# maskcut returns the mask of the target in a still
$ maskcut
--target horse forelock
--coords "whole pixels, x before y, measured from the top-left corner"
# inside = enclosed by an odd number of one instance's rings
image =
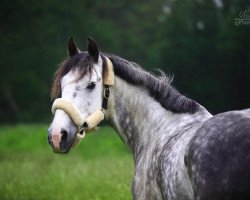
[[[64,60],[59,66],[54,76],[54,78],[51,90],[51,99],[53,99],[57,98],[61,91],[61,80],[69,71],[74,70],[72,71],[78,70],[78,77],[76,77],[76,79],[80,79],[85,75],[88,73],[90,73],[94,62],[92,57],[86,52],[82,52],[72,57],[70,57]]]

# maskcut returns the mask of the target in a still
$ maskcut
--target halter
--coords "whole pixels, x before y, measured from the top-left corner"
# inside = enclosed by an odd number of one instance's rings
[[[108,108],[108,101],[110,93],[110,91],[109,86],[113,86],[114,84],[114,76],[113,65],[109,58],[105,57],[107,65],[105,73],[104,72],[103,83],[104,87],[103,94],[102,108],[97,110],[90,115],[85,119],[84,118],[77,107],[73,104],[72,103],[61,98],[57,98],[54,102],[51,109],[52,113],[55,114],[56,109],[60,109],[66,112],[70,117],[74,123],[77,127],[77,132],[74,140],[72,146],[76,146],[80,143],[82,138],[84,138],[85,134],[85,131],[89,131],[93,129],[98,126],[100,122],[104,119],[104,115],[106,111]]]

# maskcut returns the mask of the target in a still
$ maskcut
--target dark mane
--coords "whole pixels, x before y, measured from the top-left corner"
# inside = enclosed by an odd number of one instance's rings
[[[112,61],[114,68],[115,74],[129,83],[137,85],[145,86],[149,91],[150,95],[158,101],[164,108],[173,112],[180,113],[194,113],[199,109],[199,105],[194,101],[180,94],[176,89],[171,86],[171,81],[163,72],[161,77],[157,77],[148,72],[144,70],[137,64],[126,60],[120,57],[116,56],[112,54],[101,53],[101,57],[106,56]],[[83,77],[86,74],[91,71],[91,68],[93,64],[93,58],[86,52],[82,52],[70,58],[68,58],[61,64],[56,72],[54,80],[51,91],[51,99],[57,98],[61,90],[60,82],[62,77],[67,74],[70,70],[74,70],[79,69],[79,78]],[[106,62],[104,62],[104,67],[106,66]]]
[[[117,56],[110,54],[105,54],[112,62],[114,67],[114,71],[116,75],[123,79],[132,84],[138,85],[142,85],[148,88],[150,95],[156,99],[164,108],[173,112],[182,113],[195,113],[199,108],[199,104],[194,101],[180,94],[175,88],[171,86],[171,80],[164,73],[159,77],[157,77],[148,72],[144,70],[137,64],[126,60]]]

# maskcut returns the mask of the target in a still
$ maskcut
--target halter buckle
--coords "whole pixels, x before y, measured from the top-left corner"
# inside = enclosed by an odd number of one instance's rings
[[[104,91],[103,97],[106,99],[108,99],[110,95],[110,93],[109,86],[105,86]]]
[[[88,129],[88,125],[85,121],[79,128],[79,133],[82,135],[83,132]]]

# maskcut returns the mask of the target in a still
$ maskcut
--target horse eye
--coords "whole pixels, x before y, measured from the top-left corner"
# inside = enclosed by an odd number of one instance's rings
[[[88,84],[87,89],[89,90],[93,90],[95,88],[96,84],[95,82],[92,82]]]

